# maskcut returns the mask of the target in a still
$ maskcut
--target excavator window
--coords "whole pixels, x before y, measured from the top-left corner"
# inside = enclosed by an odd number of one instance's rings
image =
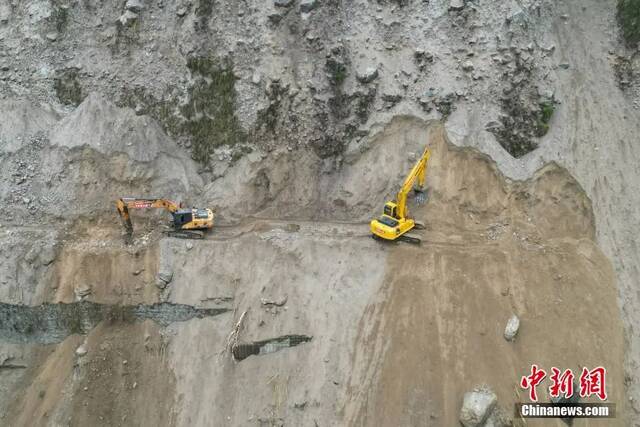
[[[379,218],[379,222],[387,226],[391,227],[395,227],[398,225],[398,221],[395,220],[387,216],[383,216]]]
[[[385,204],[384,209],[384,214],[395,218],[396,216],[396,207],[388,204]]]
[[[206,219],[208,218],[208,214],[207,210],[203,209],[197,209],[196,212],[196,216],[195,214],[196,219]]]
[[[174,213],[173,212],[174,226],[177,228],[181,227],[181,226],[190,222],[193,220],[193,215],[191,210],[187,210],[189,211],[178,211]]]

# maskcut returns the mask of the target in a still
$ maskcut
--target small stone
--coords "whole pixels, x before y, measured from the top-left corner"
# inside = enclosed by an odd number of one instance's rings
[[[258,85],[259,84],[261,80],[261,76],[259,72],[257,71],[255,71],[252,76],[252,83],[256,85]]]
[[[53,32],[51,32],[46,34],[46,37],[49,41],[53,41],[52,42],[57,40],[57,33]]]
[[[504,334],[504,338],[508,341],[513,341],[515,338],[518,332],[520,324],[520,321],[517,315],[513,314],[510,319],[509,319],[505,328]]]
[[[177,16],[181,17],[185,16],[187,11],[185,7],[181,7],[176,10],[176,12]]]
[[[85,356],[88,352],[88,351],[84,345],[81,345],[76,349],[75,354],[80,357],[81,357]]]
[[[315,9],[318,5],[318,1],[316,0],[301,0],[300,5],[300,11],[304,13],[308,13]]]
[[[565,62],[566,63],[561,63],[560,62],[559,67],[563,69],[568,69],[570,68],[570,64]]]
[[[158,277],[157,278],[161,281],[167,284],[171,282],[173,277],[173,271],[166,270],[168,271],[162,271],[158,273]]]
[[[278,7],[290,7],[293,2],[293,0],[274,0],[274,5]]]
[[[54,262],[56,258],[56,252],[54,247],[52,246],[48,246],[44,248],[43,248],[40,254],[40,259],[43,266],[47,266]]]
[[[460,11],[464,9],[465,5],[465,0],[450,0],[448,9],[451,11]]]
[[[187,242],[186,245],[186,249],[189,250],[193,249],[194,245],[192,242]]]
[[[74,288],[74,292],[78,300],[81,300],[92,293],[92,291],[91,286],[87,284],[82,284],[84,285],[79,285]]]
[[[378,69],[375,67],[368,67],[363,71],[357,72],[356,75],[357,80],[361,82],[362,83],[369,83],[376,79],[378,76]]]
[[[133,12],[138,13],[144,8],[144,5],[142,0],[127,0],[125,6],[126,9]]]
[[[462,65],[462,69],[467,72],[475,70],[474,69],[474,64],[470,61],[465,61]]]
[[[283,14],[277,11],[270,13],[268,16],[269,21],[273,24],[277,24],[282,20],[283,16]]]
[[[123,26],[126,27],[131,25],[137,20],[138,16],[137,14],[132,11],[128,10],[118,18],[118,22]]]
[[[497,402],[497,397],[494,392],[487,388],[478,388],[471,392],[465,393],[459,419],[463,426],[468,427],[477,427],[482,426],[489,416]]]
[[[392,104],[396,104],[397,103],[402,99],[402,95],[400,92],[392,90],[388,90],[383,92],[381,96],[383,100]]]

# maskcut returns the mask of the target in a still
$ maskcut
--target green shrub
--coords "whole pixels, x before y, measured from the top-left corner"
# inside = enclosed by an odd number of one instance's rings
[[[549,124],[555,110],[555,104],[552,102],[544,102],[540,104],[540,111],[538,114],[538,126],[535,134],[538,137],[542,137],[548,132],[549,128]]]
[[[622,29],[623,36],[627,44],[634,45],[640,42],[640,0],[618,0],[617,13],[618,20]]]
[[[187,65],[195,81],[194,85],[189,89],[189,102],[181,108],[181,112],[185,119],[184,132],[192,138],[192,151],[194,159],[203,163],[207,163],[211,154],[216,147],[223,145],[232,146],[245,140],[246,136],[235,113],[235,100],[236,96],[235,85],[236,77],[233,72],[231,64],[221,62],[205,57],[193,57],[188,60]]]

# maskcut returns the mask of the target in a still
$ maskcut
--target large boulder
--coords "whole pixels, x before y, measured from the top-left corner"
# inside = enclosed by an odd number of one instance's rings
[[[465,393],[462,406],[460,413],[460,422],[466,427],[478,427],[483,425],[490,415],[497,402],[497,397],[495,393],[487,387],[482,387],[469,392]]]
[[[518,333],[520,325],[520,321],[517,315],[513,314],[508,321],[504,333],[504,338],[508,341],[513,341]]]

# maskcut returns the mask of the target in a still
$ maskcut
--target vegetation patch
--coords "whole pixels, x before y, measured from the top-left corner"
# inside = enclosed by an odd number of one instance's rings
[[[127,107],[135,110],[137,115],[147,115],[153,118],[159,122],[167,134],[174,137],[182,135],[182,126],[183,120],[179,115],[179,109],[177,105],[176,97],[170,95],[168,100],[158,99],[152,95],[143,87],[138,86],[133,88],[129,88],[125,90],[117,105],[121,107]],[[171,93],[171,88],[167,88],[166,92]]]
[[[187,64],[194,81],[187,91],[187,102],[180,104],[177,95],[171,95],[166,99],[157,99],[144,88],[138,87],[125,91],[118,104],[135,109],[138,114],[147,114],[160,122],[167,134],[174,137],[186,137],[187,147],[191,147],[193,159],[206,165],[215,148],[224,145],[234,146],[246,140],[246,134],[243,130],[235,113],[235,104],[236,96],[235,85],[236,77],[233,72],[231,63],[203,57],[190,57]],[[170,88],[166,92],[172,92]]]
[[[284,86],[278,81],[273,81],[266,87],[266,94],[269,100],[269,107],[258,112],[257,123],[257,127],[265,129],[271,133],[275,132],[280,116],[280,111],[282,107],[283,101],[285,101],[288,96],[288,88]]]
[[[337,59],[332,57],[327,59],[325,66],[328,78],[332,85],[337,86],[341,86],[344,82],[347,76],[347,66],[341,61]]]
[[[514,157],[519,158],[539,147],[536,139],[544,136],[548,132],[551,119],[555,111],[556,101],[546,99],[533,104],[524,97],[520,96],[505,97],[502,101],[502,109],[507,113],[501,120],[501,125],[487,129],[495,135],[499,143]]]
[[[223,145],[233,146],[246,140],[246,136],[235,113],[235,104],[236,96],[235,85],[236,77],[233,72],[232,64],[228,62],[222,62],[204,57],[190,57],[187,64],[195,81],[189,89],[189,102],[181,107],[181,112],[185,120],[183,131],[191,137],[192,143],[192,151],[194,159],[203,163],[208,162],[211,154],[216,147]]]
[[[59,100],[62,104],[77,106],[82,102],[85,96],[79,81],[79,70],[76,68],[70,68],[61,71],[54,77],[54,89]]]
[[[364,92],[360,91],[355,93],[355,111],[356,115],[360,121],[360,123],[365,123],[368,119],[370,112],[371,107],[375,100],[377,91],[376,87],[370,87]]]
[[[549,124],[555,110],[555,103],[551,101],[547,101],[540,103],[540,109],[538,113],[538,128],[536,134],[537,137],[542,137],[548,132],[549,128]]]
[[[626,42],[630,46],[635,46],[640,40],[640,0],[618,0],[617,11],[617,15],[622,31],[623,36]]]
[[[195,15],[197,19],[194,24],[196,30],[201,30],[203,31],[208,29],[208,22],[212,15],[214,6],[214,0],[198,0],[198,4],[195,8]]]
[[[67,5],[60,5],[56,3],[58,2],[53,2],[53,7],[52,12],[50,18],[49,18],[55,27],[58,33],[63,33],[67,27],[69,18],[69,9]]]

